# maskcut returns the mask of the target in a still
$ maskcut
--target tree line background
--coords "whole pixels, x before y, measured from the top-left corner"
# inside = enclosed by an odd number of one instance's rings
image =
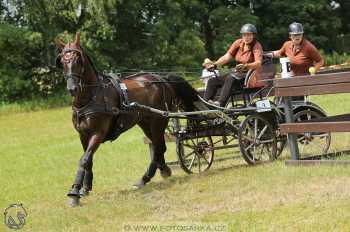
[[[80,31],[83,48],[92,58],[99,70],[134,72],[141,70],[164,71],[198,71],[204,58],[208,57],[215,59],[224,54],[231,43],[240,36],[239,29],[245,23],[254,23],[258,30],[258,40],[262,43],[264,50],[275,50],[280,48],[284,41],[288,39],[288,25],[295,21],[302,23],[308,39],[323,51],[327,64],[342,62],[348,59],[347,53],[350,48],[347,36],[350,32],[350,18],[347,14],[350,10],[350,0],[305,0],[301,1],[287,0],[131,0],[0,0],[0,102],[8,102],[47,96],[62,91],[64,82],[61,72],[53,67],[57,52],[53,40],[58,36],[67,42],[72,41],[76,31]]]

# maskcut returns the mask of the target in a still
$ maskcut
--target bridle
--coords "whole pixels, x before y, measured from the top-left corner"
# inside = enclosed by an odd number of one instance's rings
[[[58,55],[57,60],[61,61],[59,62],[68,64],[73,62],[75,57],[73,54],[78,54],[77,58],[78,57],[80,57],[82,62],[82,66],[81,71],[80,73],[75,73],[70,70],[69,71],[65,76],[66,82],[70,79],[74,81],[76,83],[78,83],[79,89],[81,92],[86,87],[93,87],[98,86],[100,85],[100,81],[97,74],[97,84],[88,84],[84,78],[85,66],[85,59],[82,50],[76,48],[72,48],[68,47],[69,48],[64,48],[60,54]],[[68,55],[68,53],[73,53],[72,55]]]

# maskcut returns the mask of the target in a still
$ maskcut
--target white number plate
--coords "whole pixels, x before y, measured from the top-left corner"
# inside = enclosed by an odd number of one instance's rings
[[[271,105],[269,100],[261,100],[256,102],[257,112],[260,112],[271,111]]]
[[[123,83],[121,83],[119,84],[122,90],[127,90],[127,86]]]

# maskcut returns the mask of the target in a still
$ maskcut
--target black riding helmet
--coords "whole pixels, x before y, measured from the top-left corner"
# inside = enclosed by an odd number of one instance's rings
[[[247,23],[249,24],[244,24],[241,28],[240,32],[241,34],[246,33],[250,33],[257,34],[257,30],[255,26],[252,24],[251,24]]]
[[[289,33],[290,35],[297,34],[303,34],[304,32],[302,24],[295,22],[293,22],[293,23],[289,25]]]

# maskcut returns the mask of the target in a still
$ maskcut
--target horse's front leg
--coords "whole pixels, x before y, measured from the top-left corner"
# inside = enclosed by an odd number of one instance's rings
[[[80,196],[85,197],[83,196],[88,196],[91,190],[92,190],[93,182],[93,169],[92,171],[93,165],[93,160],[90,161],[85,170],[85,175],[83,181],[83,186],[80,190]]]
[[[90,191],[92,190],[93,175],[93,171],[92,169],[93,165],[93,161],[91,161],[91,162],[86,169],[83,181],[83,186],[80,190],[80,196],[85,197],[83,196],[88,196]],[[84,134],[80,134],[80,137],[81,143],[83,147],[84,153],[87,149],[89,140],[89,137]]]
[[[79,162],[78,170],[76,176],[75,180],[70,191],[69,191],[67,195],[71,198],[71,203],[70,201],[71,206],[75,206],[79,205],[80,193],[80,189],[82,188],[84,180],[85,174],[92,168],[93,156],[93,155],[98,148],[102,140],[100,135],[92,135],[88,140],[88,145],[85,152],[84,153]],[[92,181],[92,176],[91,178],[91,183]]]

